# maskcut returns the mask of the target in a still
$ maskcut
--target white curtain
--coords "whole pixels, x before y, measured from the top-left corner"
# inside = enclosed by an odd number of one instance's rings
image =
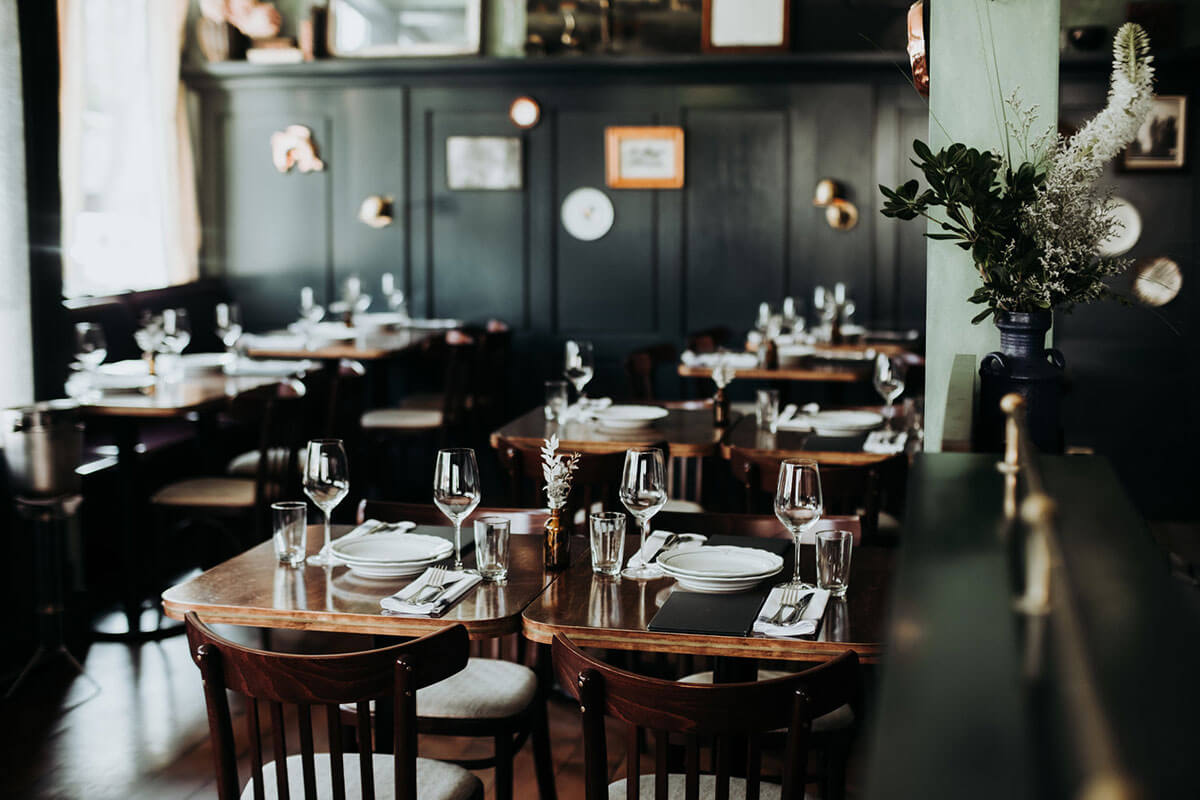
[[[0,351],[0,408],[29,403],[34,397],[31,337],[31,326],[24,140],[20,54],[16,8],[16,0],[0,0],[0,340],[3,344]]]
[[[193,162],[180,69],[189,0],[59,0],[61,79],[61,171],[62,181],[64,294],[72,296],[154,288],[187,282],[198,277],[199,224]]]

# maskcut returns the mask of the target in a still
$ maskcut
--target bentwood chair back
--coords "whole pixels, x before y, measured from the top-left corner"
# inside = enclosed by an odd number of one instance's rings
[[[676,512],[665,509],[654,516],[655,529],[681,533],[696,533],[706,536],[725,535],[791,539],[791,535],[774,515],[723,513],[706,512],[702,513]],[[816,530],[848,530],[853,534],[855,545],[861,540],[862,531],[860,519],[853,515],[824,515]]]
[[[270,796],[316,798],[320,782],[322,796],[372,798],[390,785],[394,797],[407,800],[483,798],[482,785],[470,772],[452,765],[417,758],[416,690],[454,675],[467,665],[467,629],[457,625],[406,643],[370,651],[318,656],[274,653],[245,647],[218,636],[192,612],[185,618],[190,651],[202,675],[220,800],[234,800],[242,793],[237,767],[238,757],[228,693],[233,692],[248,699],[246,720],[254,798]],[[371,741],[369,704],[376,699],[376,725],[390,727],[391,754],[373,754],[365,747],[357,755],[343,753],[338,704],[356,703],[361,741]],[[299,725],[299,753],[289,756],[284,706],[294,706]],[[314,707],[323,709],[330,752],[315,753]],[[264,764],[263,729],[270,729],[274,760]]]
[[[601,503],[606,509],[617,510],[622,508],[617,499],[625,458],[624,451],[602,454],[582,453],[573,480],[573,486],[568,502],[566,520],[573,520],[575,512],[581,509],[591,509],[594,503]],[[543,468],[540,448],[520,444],[502,437],[497,444],[497,451],[501,465],[510,479],[510,499],[517,504],[538,507],[545,505]],[[668,452],[666,443],[655,445],[662,449],[665,456]]]
[[[728,327],[718,326],[690,333],[687,337],[687,349],[695,353],[708,353],[715,352],[731,338],[732,332]]]
[[[631,800],[653,796],[656,800],[742,797],[758,800],[762,792],[762,744],[770,732],[787,728],[780,796],[784,800],[800,800],[804,797],[811,720],[845,704],[859,704],[860,680],[857,655],[852,651],[806,671],[773,680],[719,685],[687,684],[644,677],[615,668],[591,658],[559,634],[552,643],[554,669],[560,685],[580,702],[585,754],[586,800],[604,800],[621,795]],[[605,717],[612,717],[624,725],[627,769],[623,786],[609,786]],[[647,731],[653,734],[656,766],[652,775],[640,776],[640,745]],[[671,737],[682,738],[685,755],[684,773],[669,773]],[[712,750],[709,774],[701,773],[701,749]],[[732,777],[734,760],[745,760],[744,777]]]
[[[673,364],[676,358],[675,347],[669,344],[658,344],[637,349],[628,354],[625,361],[625,369],[629,382],[631,398],[636,401],[652,401],[656,399],[654,378],[658,369],[663,364]]]

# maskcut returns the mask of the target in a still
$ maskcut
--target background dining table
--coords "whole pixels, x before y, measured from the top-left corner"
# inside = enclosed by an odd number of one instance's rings
[[[863,449],[865,434],[840,437],[820,436],[810,431],[799,431],[780,429],[775,433],[760,428],[753,416],[745,416],[729,428],[721,442],[721,455],[728,460],[735,448],[752,459],[809,458],[821,464],[854,466],[877,464],[895,457],[894,453],[869,452]],[[852,410],[885,411],[882,407],[856,407]]]
[[[714,427],[712,408],[690,408],[668,407],[666,417],[642,428],[623,430],[605,428],[596,421],[576,419],[565,422],[548,421],[542,407],[537,407],[491,433],[490,442],[493,447],[498,447],[502,438],[523,446],[539,447],[552,435],[557,435],[562,449],[593,454],[621,452],[631,447],[644,446],[667,442],[672,457],[702,457],[715,454],[725,429]]]
[[[316,336],[306,343],[301,335],[283,332],[247,337],[246,353],[254,358],[311,359],[326,362],[348,359],[363,361],[379,361],[401,355],[445,335],[447,329],[407,328],[392,329],[380,328],[364,328],[359,331],[348,329],[356,334],[351,338],[323,338]]]

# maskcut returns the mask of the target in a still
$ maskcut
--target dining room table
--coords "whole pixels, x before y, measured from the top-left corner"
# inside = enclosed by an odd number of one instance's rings
[[[720,444],[720,455],[728,460],[736,449],[753,460],[796,458],[808,458],[820,464],[858,466],[878,464],[895,457],[900,450],[869,449],[867,432],[837,436],[824,436],[804,426],[782,425],[774,432],[759,426],[753,415],[748,415],[735,422],[727,431]],[[885,407],[872,406],[837,409],[878,413],[886,421]]]

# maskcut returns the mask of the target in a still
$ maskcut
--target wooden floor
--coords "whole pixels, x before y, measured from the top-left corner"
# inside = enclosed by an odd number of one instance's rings
[[[52,666],[40,671],[11,698],[0,703],[4,724],[0,728],[0,796],[7,798],[108,798],[131,800],[216,797],[206,718],[198,670],[190,659],[182,636],[138,646],[108,643],[93,644],[83,660],[89,676],[75,678],[70,670]],[[549,725],[559,798],[566,800],[583,798],[583,755],[577,707],[556,694],[550,704]],[[431,757],[487,755],[487,743],[446,737],[422,737],[420,754]],[[514,795],[519,800],[537,797],[532,758],[527,745],[516,758]],[[315,642],[288,639],[301,634],[276,633],[271,646],[287,650],[308,650]],[[615,777],[623,777],[623,747],[610,747],[610,767]],[[223,634],[256,646],[259,640],[250,632],[222,626]],[[479,771],[489,798],[493,797],[491,769]],[[335,649],[353,649],[341,641]],[[644,772],[653,771],[650,763],[645,761]]]

